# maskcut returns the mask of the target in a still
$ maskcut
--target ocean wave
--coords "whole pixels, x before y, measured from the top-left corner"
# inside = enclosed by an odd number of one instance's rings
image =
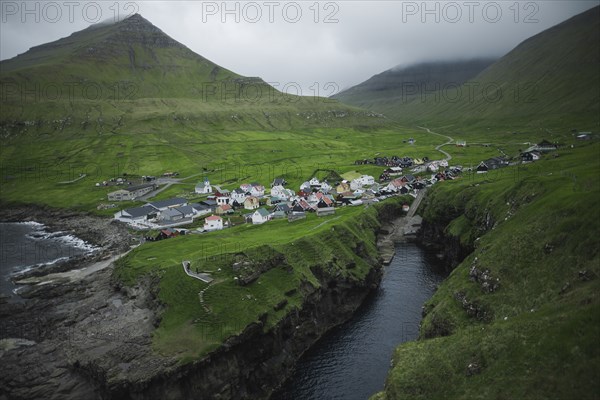
[[[65,235],[59,236],[57,237],[59,240],[76,248],[88,251],[88,252],[92,252],[101,249],[75,236],[70,234]]]
[[[59,262],[68,260],[72,257],[62,256],[64,257],[59,257],[50,261],[46,262],[33,264],[25,266],[22,266],[16,267],[14,271],[10,274],[11,276],[18,275],[24,273],[26,273],[34,269],[37,269],[46,266],[53,265]]]
[[[46,231],[43,229],[39,230],[37,230],[29,233],[25,235],[27,238],[34,240],[44,240],[56,238],[67,235],[67,233],[62,231],[50,232]]]
[[[44,228],[45,226],[44,224],[34,221],[25,221],[21,222],[16,222],[16,224],[19,224],[26,225],[38,228]]]
[[[28,221],[20,223],[32,226],[35,230],[25,235],[28,239],[39,241],[53,239],[75,248],[83,250],[87,252],[92,252],[98,250],[99,248],[71,234],[64,231],[58,231],[50,232],[46,230],[47,227],[43,224],[32,221]]]

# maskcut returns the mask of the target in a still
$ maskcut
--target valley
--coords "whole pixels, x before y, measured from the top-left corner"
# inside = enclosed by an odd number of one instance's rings
[[[191,51],[138,14],[115,23],[94,25],[0,63],[0,140],[0,220],[35,221],[74,235],[98,247],[98,251],[18,274],[22,301],[0,296],[0,359],[13,367],[0,377],[1,398],[156,398],[267,399],[293,374],[297,362],[325,333],[349,320],[371,294],[380,289],[396,243],[410,240],[435,256],[449,274],[423,306],[417,337],[396,347],[386,383],[371,400],[451,398],[596,399],[599,388],[598,314],[600,214],[599,73],[600,8],[595,7],[525,41],[503,57],[421,64],[402,69],[394,68],[330,98],[296,96],[278,90],[259,78],[241,76]],[[497,102],[481,92],[449,102],[439,90],[414,91],[419,85],[468,90],[476,85],[496,88]],[[125,189],[150,183],[154,186],[132,199]],[[408,214],[412,218],[405,237],[394,232]],[[169,225],[180,211],[186,223]],[[12,252],[17,245],[5,237]]]

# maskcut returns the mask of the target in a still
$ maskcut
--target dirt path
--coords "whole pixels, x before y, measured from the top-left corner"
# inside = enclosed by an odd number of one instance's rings
[[[79,177],[69,181],[67,181],[57,182],[60,184],[68,184],[76,182],[86,177],[88,175],[84,174],[83,174],[79,176]]]
[[[412,218],[415,214],[421,202],[425,195],[427,188],[424,188],[418,192],[417,196],[411,205],[408,213],[407,214],[407,218]]]

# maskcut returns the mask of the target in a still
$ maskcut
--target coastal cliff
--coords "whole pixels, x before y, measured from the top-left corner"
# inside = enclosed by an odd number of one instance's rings
[[[154,331],[161,325],[167,305],[160,298],[160,278],[155,275],[145,275],[132,285],[124,285],[110,267],[77,281],[66,281],[40,288],[23,304],[0,303],[0,314],[4,327],[0,341],[0,356],[2,360],[16,366],[0,378],[0,386],[9,398],[75,398],[134,399],[150,398],[183,399],[193,397],[205,399],[265,399],[292,373],[296,360],[326,331],[348,319],[371,291],[378,286],[382,275],[381,260],[377,254],[375,243],[382,223],[400,215],[400,202],[392,202],[364,212],[348,227],[332,224],[330,228],[343,238],[343,248],[339,243],[325,244],[319,235],[310,240],[320,241],[320,248],[330,248],[334,257],[311,260],[309,269],[313,279],[302,279],[295,288],[286,293],[290,302],[296,297],[302,301],[290,307],[285,300],[274,306],[280,314],[262,314],[239,333],[226,338],[223,343],[197,360],[183,360],[179,357],[157,351],[153,339]],[[285,260],[277,269],[290,270]],[[341,252],[353,254],[349,262]],[[355,235],[355,226],[365,230]]]
[[[451,398],[537,398],[560,399],[569,398],[596,399],[599,389],[597,375],[599,368],[597,338],[600,332],[599,268],[597,238],[600,231],[598,209],[586,207],[598,200],[598,181],[585,166],[586,161],[597,166],[596,146],[577,153],[565,151],[557,157],[538,162],[537,169],[521,167],[498,176],[475,176],[436,187],[428,193],[422,208],[423,224],[419,239],[424,245],[433,246],[452,272],[424,306],[419,339],[399,346],[393,355],[391,368],[383,391],[374,396],[372,400]],[[563,176],[577,176],[569,181]]]

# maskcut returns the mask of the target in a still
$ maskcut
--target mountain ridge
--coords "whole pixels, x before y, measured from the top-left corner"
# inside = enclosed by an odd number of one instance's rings
[[[441,60],[414,64],[403,67],[394,67],[375,75],[363,82],[350,88],[344,90],[331,97],[351,105],[362,106],[371,109],[383,104],[387,99],[404,98],[411,97],[425,89],[429,91],[435,90],[435,86],[445,86],[449,84],[460,85],[475,76],[494,62],[496,58],[478,58],[468,60],[446,61]]]
[[[95,24],[56,41],[37,46],[14,58],[0,62],[0,85],[3,108],[0,118],[0,127],[8,136],[33,131],[46,134],[51,121],[69,121],[68,129],[89,125],[94,119],[99,130],[118,131],[124,129],[140,129],[150,120],[160,119],[160,125],[188,122],[200,131],[221,127],[226,129],[255,128],[271,130],[315,125],[320,122],[337,126],[365,126],[382,123],[383,118],[372,118],[372,114],[325,98],[296,96],[280,92],[258,77],[245,77],[215,63],[198,54],[169,36],[138,13],[119,22]],[[132,123],[141,120],[143,124]]]

